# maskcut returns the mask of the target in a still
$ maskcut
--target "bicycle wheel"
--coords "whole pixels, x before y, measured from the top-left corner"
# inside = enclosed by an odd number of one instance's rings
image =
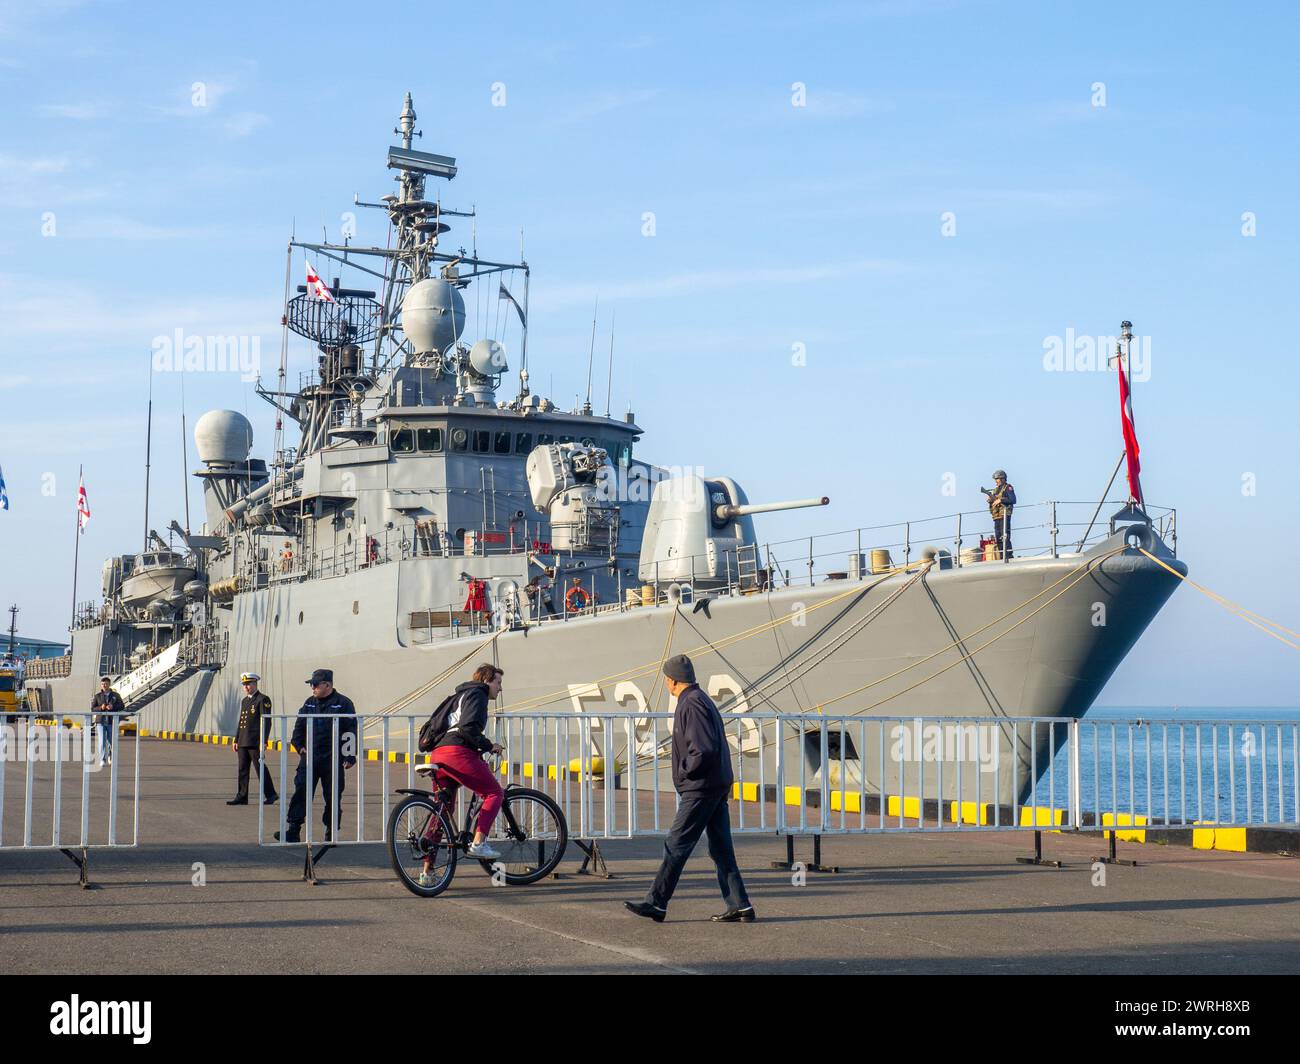
[[[560,864],[567,846],[568,837],[567,822],[559,806],[545,793],[531,789],[514,787],[507,791],[502,808],[494,824],[490,842],[501,854],[501,858],[495,861],[480,860],[480,864],[488,874],[495,874],[499,865],[507,885],[524,885],[537,882],[551,873]]]
[[[393,870],[406,888],[421,897],[434,897],[446,889],[454,877],[457,855],[454,830],[445,813],[430,795],[412,795],[406,797],[395,806],[390,814],[387,834],[389,854]],[[431,857],[425,885],[421,885],[420,876],[426,859]]]

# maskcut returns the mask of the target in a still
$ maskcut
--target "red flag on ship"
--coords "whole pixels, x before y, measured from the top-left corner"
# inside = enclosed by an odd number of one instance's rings
[[[77,500],[77,516],[79,532],[83,532],[90,519],[91,514],[89,509],[87,496],[83,478],[79,482],[79,486]]]
[[[310,262],[306,262],[307,281],[306,286],[309,295],[332,303],[336,301],[326,285],[322,281]]]
[[[1124,359],[1117,355],[1116,360],[1119,381],[1122,427],[1125,449],[1130,498],[1135,501],[1140,507],[1144,505],[1140,481],[1140,450],[1134,427],[1130,387],[1124,366]]]

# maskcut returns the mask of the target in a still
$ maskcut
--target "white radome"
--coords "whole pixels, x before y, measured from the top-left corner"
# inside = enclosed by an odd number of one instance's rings
[[[459,337],[465,325],[465,311],[463,297],[458,289],[441,278],[426,278],[413,284],[403,298],[401,317],[403,331],[417,354],[446,351]]]
[[[245,461],[251,452],[253,443],[252,423],[241,413],[230,410],[212,410],[201,416],[194,427],[194,437],[199,459],[204,464],[230,464]]]

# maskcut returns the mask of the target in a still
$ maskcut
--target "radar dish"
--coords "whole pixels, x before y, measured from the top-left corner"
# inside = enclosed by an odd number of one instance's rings
[[[341,290],[337,293],[333,302],[304,293],[294,297],[286,307],[288,327],[296,333],[313,341],[323,348],[338,347],[348,343],[361,345],[373,339],[377,334],[382,315],[382,306],[372,295]]]
[[[508,368],[504,343],[489,339],[481,339],[472,345],[468,356],[472,369],[483,376],[492,376],[505,372]]]

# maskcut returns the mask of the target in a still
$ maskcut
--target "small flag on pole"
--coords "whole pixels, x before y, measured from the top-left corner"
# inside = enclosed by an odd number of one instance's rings
[[[522,325],[526,329],[527,323],[525,313],[522,307],[516,299],[509,291],[502,282],[499,288],[498,298],[506,300],[513,305],[517,312]]]
[[[306,262],[307,286],[308,294],[315,298],[322,299],[331,303],[336,302],[328,287],[324,284],[310,262]]]
[[[1140,484],[1140,450],[1136,436],[1133,415],[1129,381],[1125,371],[1124,359],[1117,355],[1116,360],[1118,375],[1121,406],[1122,431],[1124,440],[1130,497],[1140,507],[1144,506],[1143,496]]]
[[[9,501],[5,482],[2,469],[0,469],[0,510],[9,511]]]
[[[78,524],[79,532],[83,532],[90,519],[91,513],[88,504],[87,494],[84,485],[84,476],[79,482],[77,505]]]

